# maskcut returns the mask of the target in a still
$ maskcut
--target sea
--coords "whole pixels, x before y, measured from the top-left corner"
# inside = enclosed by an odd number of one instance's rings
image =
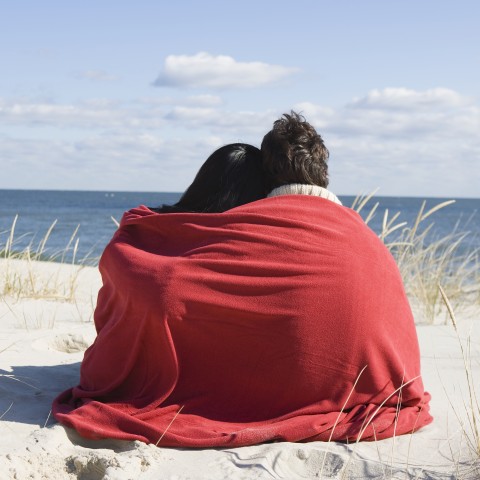
[[[114,220],[119,221],[124,212],[139,205],[155,207],[165,204],[174,204],[180,197],[182,193],[168,192],[69,191],[51,190],[0,190],[0,256],[11,236],[13,239],[13,251],[21,251],[29,247],[32,253],[42,251],[41,258],[96,265],[105,247],[117,228]],[[463,253],[480,249],[480,198],[474,199],[395,197],[378,196],[370,199],[360,213],[366,220],[376,202],[378,205],[373,216],[367,223],[376,233],[381,231],[386,209],[390,220],[398,211],[400,213],[395,223],[406,222],[410,225],[414,222],[423,203],[425,202],[424,212],[448,200],[456,200],[453,204],[447,206],[432,214],[421,225],[422,229],[432,224],[428,237],[432,241],[446,236],[454,232],[458,236],[465,234],[461,248]],[[339,195],[340,201],[349,208],[354,202],[356,197]],[[42,241],[48,234],[48,240],[42,248]],[[400,229],[388,239],[393,240],[395,234],[399,234]]]

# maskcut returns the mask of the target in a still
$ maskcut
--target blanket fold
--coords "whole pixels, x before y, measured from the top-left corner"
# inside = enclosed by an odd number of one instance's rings
[[[418,343],[413,318],[395,261],[380,240],[354,211],[318,197],[289,195],[261,200],[220,214],[158,214],[142,206],[125,213],[120,226],[103,253],[99,266],[103,282],[94,314],[97,339],[86,352],[81,368],[80,384],[56,397],[52,411],[57,420],[88,438],[114,438],[181,447],[236,447],[272,441],[371,440],[412,432],[431,422],[429,399],[421,381]]]

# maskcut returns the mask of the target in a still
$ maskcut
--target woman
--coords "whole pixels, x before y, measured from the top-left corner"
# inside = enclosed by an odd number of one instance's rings
[[[265,197],[265,185],[262,167],[261,153],[259,149],[251,145],[242,143],[235,143],[221,147],[211,154],[202,166],[191,184],[177,203],[171,206],[165,205],[151,210],[160,213],[169,213],[190,212],[213,213],[223,212],[230,209]]]

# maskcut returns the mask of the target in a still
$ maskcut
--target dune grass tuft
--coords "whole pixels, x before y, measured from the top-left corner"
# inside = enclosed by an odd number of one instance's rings
[[[376,232],[394,256],[402,275],[406,291],[412,306],[419,310],[422,321],[428,323],[448,322],[448,312],[445,307],[437,285],[442,286],[454,310],[460,310],[467,305],[480,304],[480,273],[479,249],[468,248],[469,232],[459,231],[459,226],[449,234],[440,238],[434,237],[432,216],[456,201],[448,199],[428,209],[424,200],[415,219],[410,223],[401,220],[401,211],[391,215],[387,208],[384,214],[380,231]],[[380,202],[376,202],[366,214],[366,207],[374,195],[358,196],[351,207],[363,215],[367,225],[375,215]]]
[[[467,441],[467,445],[477,456],[480,460],[480,407],[479,398],[480,392],[478,388],[480,384],[480,379],[474,379],[473,374],[471,354],[471,346],[470,337],[467,338],[465,347],[458,330],[458,324],[455,316],[454,311],[449,299],[441,285],[438,285],[439,291],[448,311],[450,319],[458,339],[465,371],[468,393],[468,397],[465,403],[465,410],[468,428],[463,423],[460,419],[458,412],[455,412],[464,430],[464,435]]]
[[[17,299],[24,298],[30,298],[53,299],[67,301],[74,301],[78,275],[85,264],[84,260],[78,261],[77,257],[79,241],[77,234],[79,226],[75,229],[65,247],[61,251],[50,252],[48,248],[48,241],[56,225],[56,220],[49,226],[45,234],[35,247],[32,239],[27,246],[20,249],[15,247],[23,237],[15,238],[15,230],[18,219],[18,214],[13,220],[10,230],[2,233],[7,236],[5,242],[0,244],[0,294]],[[49,262],[51,266],[47,270],[39,267],[38,262]],[[68,274],[61,266],[69,264]]]

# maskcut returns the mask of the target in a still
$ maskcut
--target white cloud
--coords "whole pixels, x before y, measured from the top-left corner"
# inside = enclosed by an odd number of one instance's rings
[[[335,117],[336,113],[335,109],[328,107],[324,107],[320,105],[313,104],[309,102],[303,102],[295,105],[294,110],[304,116],[308,122],[314,124],[316,128],[321,129],[325,128]]]
[[[220,97],[206,95],[182,98],[177,103],[170,99],[145,99],[124,104],[101,99],[94,99],[76,104],[62,104],[24,100],[20,101],[9,101],[0,99],[0,123],[10,131],[15,128],[24,131],[29,129],[32,133],[26,136],[42,137],[42,129],[60,128],[63,136],[71,134],[72,138],[80,139],[114,131],[117,135],[130,137],[134,134],[145,134],[182,136],[188,139],[209,136],[214,136],[221,139],[226,143],[240,141],[259,145],[264,134],[270,127],[277,114],[273,112],[235,111],[223,110]]]
[[[192,106],[218,106],[222,104],[222,100],[220,96],[205,94],[201,95],[190,96],[186,98],[185,103]]]
[[[165,118],[169,121],[172,121],[179,125],[194,129],[208,129],[216,134],[223,133],[223,135],[233,136],[234,135],[238,138],[245,137],[255,144],[260,144],[264,134],[270,129],[274,121],[278,116],[277,112],[269,111],[260,112],[250,111],[229,111],[212,108],[207,108],[179,106],[171,109]]]
[[[142,97],[136,100],[135,103],[140,103],[149,108],[154,107],[154,108],[158,107],[167,106],[171,107],[174,106],[207,107],[217,107],[223,104],[223,100],[220,96],[208,94],[200,94],[202,95],[183,96],[175,97],[171,96],[155,97]]]
[[[317,127],[331,133],[349,137],[358,136],[366,136],[378,138],[394,137],[403,141],[421,137],[430,141],[434,138],[441,142],[450,142],[452,138],[470,138],[475,139],[480,128],[480,107],[474,104],[472,100],[453,91],[444,89],[438,89],[423,91],[414,91],[403,89],[387,89],[383,95],[378,95],[379,90],[374,90],[361,100],[346,104],[343,108],[332,109],[306,102],[298,104],[295,108],[304,112],[308,120]],[[404,97],[404,104],[399,100]]]
[[[130,105],[102,99],[92,99],[88,101],[76,104],[62,104],[51,102],[39,102],[27,99],[13,100],[0,99],[0,123],[8,126],[16,125],[36,127],[41,126],[53,126],[64,129],[69,128],[99,129],[116,128],[129,128],[142,126],[146,128],[158,128],[163,124],[157,111],[150,110],[136,104]]]
[[[55,188],[60,184],[67,188],[102,188],[134,190],[183,190],[193,178],[200,165],[214,149],[223,144],[239,141],[260,145],[263,136],[284,111],[228,110],[217,96],[186,96],[181,98],[144,99],[123,103],[100,99],[79,103],[61,104],[45,101],[14,100],[0,99],[0,124],[5,135],[0,138],[0,157],[2,172],[0,187]],[[318,129],[331,153],[330,166],[332,187],[338,193],[354,193],[379,187],[382,194],[438,195],[440,190],[446,195],[477,196],[480,177],[480,105],[456,92],[442,94],[442,89],[435,89],[435,95],[420,91],[407,91],[405,102],[409,109],[382,104],[395,95],[385,93],[382,100],[369,92],[364,98],[377,98],[376,108],[364,108],[352,103],[336,108],[305,102],[294,105],[293,109],[302,113]],[[418,99],[437,98],[429,103]],[[6,183],[15,180],[16,185]]]
[[[266,86],[284,79],[297,71],[297,69],[255,61],[256,62],[239,62],[230,56],[222,55],[212,55],[206,52],[200,52],[193,56],[183,55],[168,55],[165,60],[163,70],[154,83],[157,86],[191,87],[226,88],[249,88]]]
[[[129,136],[108,135],[98,136],[87,136],[78,141],[18,139],[4,136],[0,138],[0,150],[2,154],[2,175],[0,179],[0,188],[82,189],[146,191],[183,191],[193,179],[200,166],[210,153],[223,143],[216,137],[208,137],[203,139],[161,138],[151,135],[133,134]]]
[[[93,81],[106,82],[113,81],[117,80],[117,77],[106,72],[101,70],[89,70],[81,72],[74,75],[78,78],[85,79]]]
[[[295,108],[303,111],[306,117],[317,129],[324,139],[331,153],[330,167],[332,183],[340,191],[352,191],[352,185],[356,184],[363,189],[371,190],[380,186],[380,193],[387,195],[415,194],[420,195],[444,195],[477,196],[480,180],[480,108],[470,99],[450,90],[442,89],[415,91],[404,89],[387,89],[380,92],[376,90],[371,92],[361,101],[357,100],[335,110],[310,103],[298,104]]]
[[[423,108],[430,109],[434,108],[457,107],[468,105],[472,100],[463,96],[452,90],[444,88],[436,88],[423,91],[418,91],[405,88],[386,88],[381,90],[375,89],[371,91],[364,97],[354,99],[349,106],[351,107],[369,109],[384,109],[388,108],[405,110]]]

